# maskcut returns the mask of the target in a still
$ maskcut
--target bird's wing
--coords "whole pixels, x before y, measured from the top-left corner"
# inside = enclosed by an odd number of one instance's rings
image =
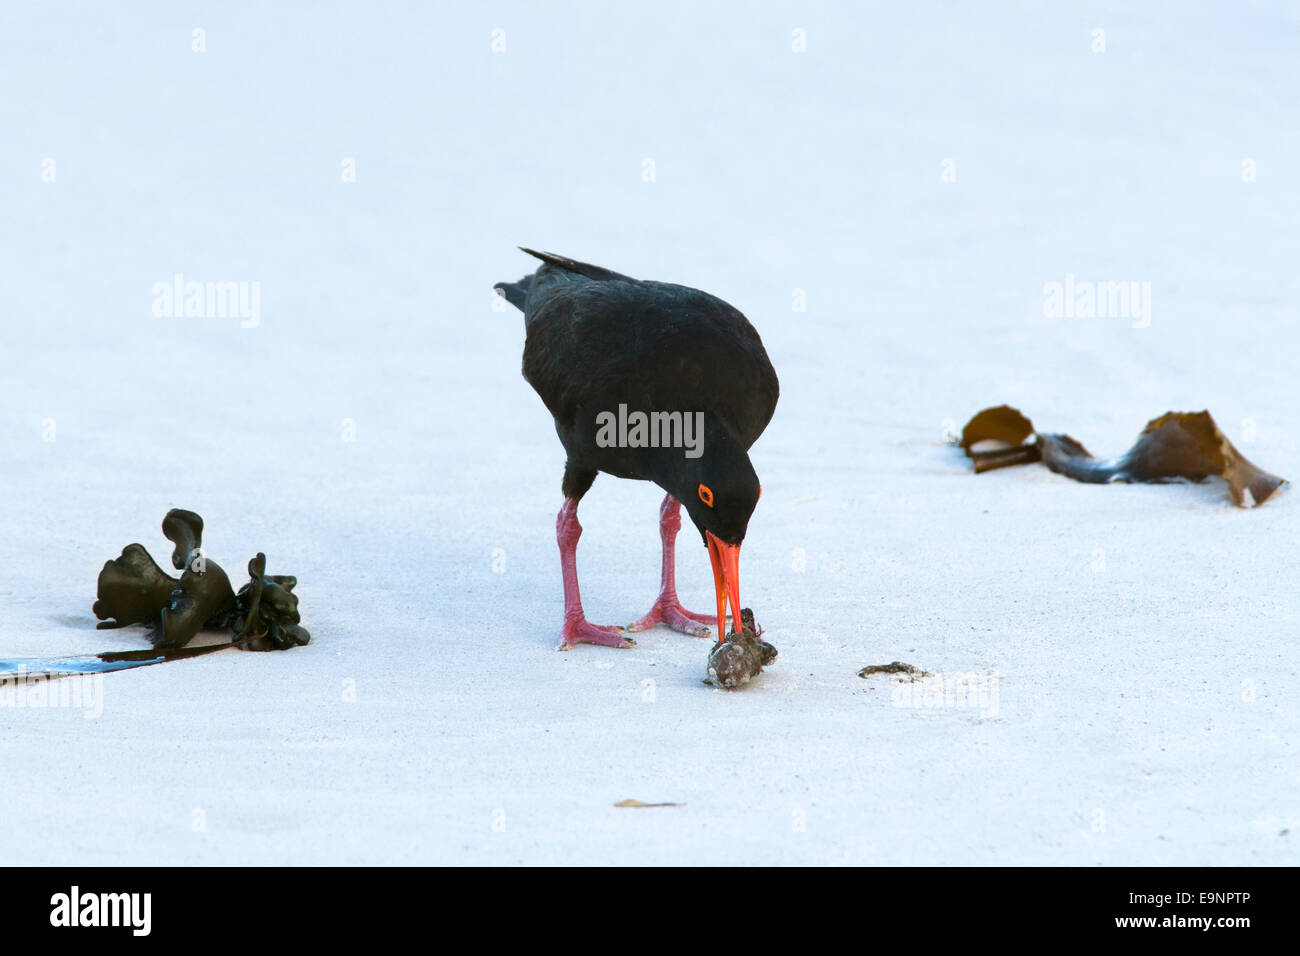
[[[643,282],[611,273],[612,278],[549,283],[540,295],[538,282],[530,291],[523,373],[547,405],[562,432],[573,424],[577,412],[612,411],[623,401],[634,411],[713,411],[725,419],[747,446],[757,439],[772,416],[778,393],[777,378],[756,331],[738,310],[706,292],[666,283]]]
[[[627,276],[605,268],[549,253],[536,251],[525,247],[519,247],[522,251],[539,259],[544,263],[562,271],[572,273],[594,280],[619,280],[636,281]]]

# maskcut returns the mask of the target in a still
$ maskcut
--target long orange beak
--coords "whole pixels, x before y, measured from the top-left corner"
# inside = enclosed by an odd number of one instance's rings
[[[733,626],[738,629],[740,625],[739,575],[738,568],[740,545],[732,545],[724,543],[710,532],[705,531],[706,539],[714,574],[717,603],[718,625],[718,641],[722,642],[726,636],[726,619],[728,599],[730,600]]]

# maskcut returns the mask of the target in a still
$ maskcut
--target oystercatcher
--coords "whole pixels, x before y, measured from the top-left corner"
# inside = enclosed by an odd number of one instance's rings
[[[644,630],[659,623],[695,636],[709,636],[708,623],[716,619],[719,642],[725,637],[728,599],[734,621],[740,614],[738,566],[740,548],[762,488],[747,453],[772,418],[779,394],[778,379],[757,332],[738,310],[708,293],[674,284],[638,280],[601,267],[523,248],[543,263],[535,272],[513,283],[498,283],[494,289],[524,313],[526,335],[522,373],[550,410],[567,457],[562,483],[564,502],[556,521],[566,607],[559,649],[568,650],[580,642],[628,648],[636,643],[623,632]],[[592,625],[583,615],[576,570],[576,548],[581,532],[576,508],[600,471],[623,478],[653,481],[667,493],[660,509],[662,564],[660,595],[648,614],[627,628]],[[711,557],[717,602],[716,616],[685,611],[675,594],[674,549],[682,504],[699,531]]]

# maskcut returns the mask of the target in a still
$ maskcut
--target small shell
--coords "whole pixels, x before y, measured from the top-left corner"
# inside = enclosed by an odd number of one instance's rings
[[[754,622],[752,612],[746,608],[741,611],[742,633],[733,632],[726,636],[726,640],[714,645],[708,658],[706,682],[724,689],[731,689],[746,684],[776,658],[777,652],[773,646],[759,637],[759,631]]]

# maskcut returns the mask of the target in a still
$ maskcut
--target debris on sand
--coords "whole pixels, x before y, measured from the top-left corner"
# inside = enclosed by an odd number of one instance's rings
[[[249,581],[236,593],[225,571],[202,551],[203,520],[197,513],[173,508],[163,519],[163,535],[175,545],[171,560],[174,568],[183,572],[178,580],[163,572],[144,547],[136,542],[125,547],[118,558],[106,562],[98,578],[97,600],[91,609],[100,620],[99,629],[141,624],[153,626],[148,638],[155,648],[183,648],[202,630],[228,628],[234,631],[234,644],[250,651],[281,650],[309,643],[310,635],[299,623],[298,598],[291,592],[298,582],[292,575],[266,575],[266,556],[261,552],[248,562]]]
[[[899,661],[894,661],[888,664],[878,665],[869,665],[861,669],[858,673],[859,678],[864,678],[878,674],[886,674],[890,675],[899,674],[910,676],[913,681],[933,675],[913,665]]]
[[[162,571],[147,550],[137,542],[126,546],[118,558],[106,562],[99,574],[94,612],[99,630],[146,624],[152,648],[67,656],[0,660],[0,685],[9,680],[31,680],[106,673],[196,657],[233,648],[256,651],[282,650],[307,644],[311,635],[301,625],[293,575],[266,575],[266,557],[260,552],[248,562],[249,581],[236,593],[227,574],[201,550],[203,519],[193,512],[175,508],[166,514],[162,525],[164,536],[175,545],[170,563],[183,574],[177,579]],[[201,630],[226,629],[233,633],[230,642],[189,645]]]
[[[228,628],[235,633],[233,642],[245,650],[282,650],[307,643],[312,637],[299,622],[298,597],[292,592],[298,581],[293,575],[266,575],[266,555],[260,553],[248,563],[248,583],[236,594],[225,571],[203,552],[203,519],[193,511],[171,509],[162,520],[162,533],[174,546],[171,565],[182,574],[178,580],[163,572],[142,545],[130,544],[99,573],[98,600],[93,608],[100,629],[142,624],[152,626],[148,641],[156,648],[183,648],[202,630]]]
[[[706,683],[725,689],[731,689],[746,684],[777,657],[777,649],[760,637],[762,631],[756,626],[752,611],[746,608],[741,610],[741,629],[739,633],[734,630],[723,640],[714,645],[708,657]]]
[[[1253,507],[1266,501],[1286,480],[1257,468],[1231,444],[1208,412],[1169,412],[1147,423],[1134,446],[1122,456],[1109,460],[1095,460],[1082,444],[1068,435],[1036,432],[1031,421],[1017,409],[1004,405],[979,411],[964,428],[959,443],[973,462],[976,474],[999,468],[1040,461],[1053,471],[1084,483],[1130,482],[1159,483],[1181,480],[1200,482],[1213,475],[1225,479],[1233,502],[1240,507]],[[990,440],[1003,446],[987,450],[975,450],[974,445]]]

